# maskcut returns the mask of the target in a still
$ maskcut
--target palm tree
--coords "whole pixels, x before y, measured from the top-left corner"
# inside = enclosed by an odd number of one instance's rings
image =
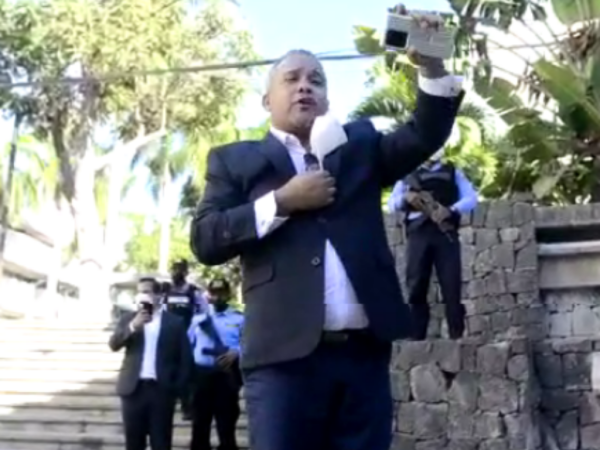
[[[157,203],[160,227],[159,260],[158,269],[159,273],[166,273],[168,269],[171,226],[173,211],[169,196],[171,194],[174,183],[189,170],[190,153],[191,147],[186,145],[175,146],[174,135],[170,134],[164,138],[160,144],[153,147],[145,157],[147,166],[150,172],[149,182],[151,191]]]

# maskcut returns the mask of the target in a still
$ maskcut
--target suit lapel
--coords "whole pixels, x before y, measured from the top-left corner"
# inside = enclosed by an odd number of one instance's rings
[[[296,170],[285,146],[274,136],[269,132],[260,146],[260,150],[262,153],[271,163],[279,173],[289,179],[296,175]]]
[[[170,325],[170,318],[167,312],[162,312],[160,319],[160,326],[158,338],[157,343],[157,350],[156,348],[157,356],[156,358],[158,362],[160,357],[161,351],[164,347],[164,344],[169,331],[168,328]]]
[[[326,155],[323,162],[323,168],[326,170],[335,178],[339,171],[341,162],[342,148],[347,144],[344,144]]]

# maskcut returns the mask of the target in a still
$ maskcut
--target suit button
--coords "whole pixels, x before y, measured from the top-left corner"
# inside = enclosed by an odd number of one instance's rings
[[[321,258],[317,257],[315,257],[311,260],[311,264],[316,267],[320,265],[321,263]]]
[[[232,238],[231,237],[231,235],[228,231],[224,231],[223,234],[223,238],[228,239]]]

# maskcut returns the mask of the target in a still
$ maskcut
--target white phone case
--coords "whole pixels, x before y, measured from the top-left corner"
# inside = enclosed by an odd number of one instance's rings
[[[386,31],[391,30],[406,33],[408,36],[406,46],[414,48],[420,53],[425,56],[444,59],[450,59],[454,53],[454,45],[457,29],[454,27],[443,28],[438,31],[423,30],[414,20],[411,16],[406,16],[390,13],[387,17],[387,22]],[[396,48],[384,42],[385,47],[392,50],[404,50],[404,48]]]

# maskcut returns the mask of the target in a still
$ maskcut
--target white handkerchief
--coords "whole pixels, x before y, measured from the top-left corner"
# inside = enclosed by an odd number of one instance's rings
[[[346,143],[348,139],[341,123],[331,114],[329,113],[316,118],[313,124],[310,137],[311,152],[317,157],[322,165],[325,156],[338,147]]]

